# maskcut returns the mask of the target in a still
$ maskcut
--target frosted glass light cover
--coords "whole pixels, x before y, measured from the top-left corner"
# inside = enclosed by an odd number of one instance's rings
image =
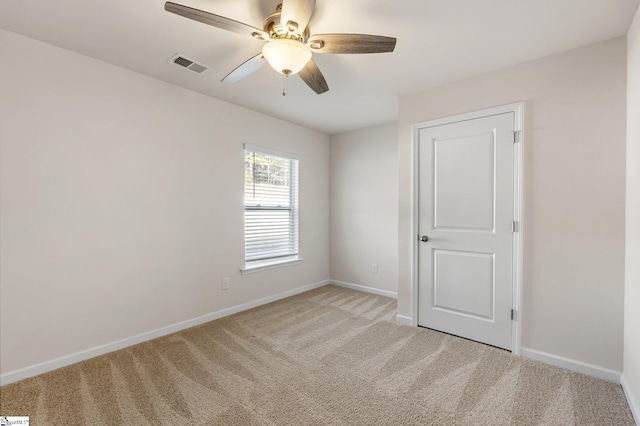
[[[282,74],[288,74],[284,71],[289,70],[291,74],[295,74],[303,69],[312,57],[312,53],[309,47],[302,43],[291,39],[277,39],[266,43],[263,47],[262,52],[265,58],[273,69]]]

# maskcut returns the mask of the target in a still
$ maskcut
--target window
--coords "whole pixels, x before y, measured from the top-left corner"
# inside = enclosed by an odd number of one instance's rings
[[[249,269],[297,260],[298,250],[298,160],[296,156],[277,152],[263,148],[245,145],[245,189],[244,193],[245,205],[245,269]]]

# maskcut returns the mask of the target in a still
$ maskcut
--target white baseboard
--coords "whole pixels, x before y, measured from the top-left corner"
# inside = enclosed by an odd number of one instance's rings
[[[626,397],[629,406],[633,416],[637,425],[640,425],[640,406],[637,405],[637,400],[631,390],[628,386],[626,382],[624,374],[622,374],[620,382]]]
[[[398,322],[405,325],[413,326],[412,318],[411,317],[402,315],[396,314],[395,318],[397,322]]]
[[[332,284],[337,286],[355,290],[369,293],[381,296],[397,299],[397,292],[393,292],[379,289],[367,286],[355,284],[334,280],[329,280],[331,285]]]
[[[621,372],[586,363],[556,355],[528,348],[522,347],[521,350],[521,356],[545,363],[551,365],[580,373],[620,384],[621,382]]]
[[[330,284],[329,279],[320,282],[308,285],[224,309],[165,327],[140,334],[117,341],[65,356],[55,359],[0,375],[0,386],[4,385],[51,371],[79,362],[131,346],[189,328],[209,322],[266,304],[315,289]]]

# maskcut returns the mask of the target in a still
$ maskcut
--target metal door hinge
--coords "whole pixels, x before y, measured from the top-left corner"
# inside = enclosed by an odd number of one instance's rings
[[[521,131],[514,131],[513,134],[513,143],[519,143],[521,140]]]
[[[512,233],[519,232],[519,224],[516,220],[512,221]]]
[[[511,309],[511,320],[515,320],[515,316],[516,314],[515,309]]]

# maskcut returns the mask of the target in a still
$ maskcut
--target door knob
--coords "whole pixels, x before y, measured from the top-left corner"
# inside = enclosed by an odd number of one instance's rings
[[[421,236],[420,240],[423,242],[427,242],[428,240],[428,236],[426,235],[422,235],[424,236]]]

